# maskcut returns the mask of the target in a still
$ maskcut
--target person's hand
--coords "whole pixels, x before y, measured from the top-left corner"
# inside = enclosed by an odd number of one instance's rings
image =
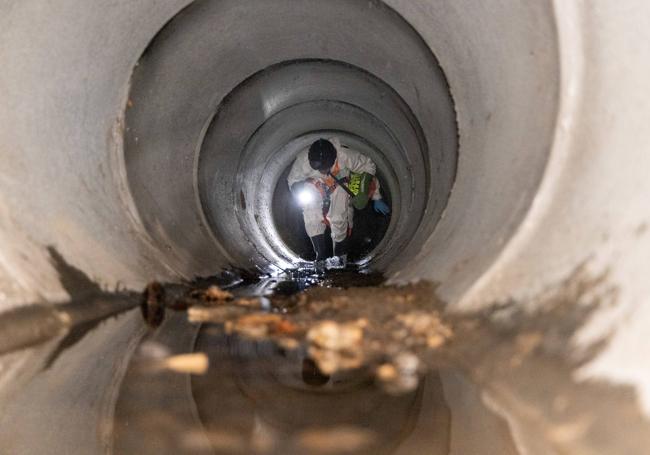
[[[373,207],[375,211],[376,212],[381,214],[385,216],[391,213],[389,206],[381,199],[379,200],[375,200],[373,203]]]

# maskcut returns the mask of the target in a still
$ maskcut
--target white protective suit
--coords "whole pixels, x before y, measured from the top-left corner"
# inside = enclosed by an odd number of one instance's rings
[[[353,224],[354,209],[350,204],[350,197],[346,191],[337,185],[330,197],[330,206],[326,217],[331,229],[331,235],[334,242],[341,242],[345,240]],[[349,176],[350,172],[376,174],[376,165],[370,158],[341,144],[340,140],[335,137],[327,139],[335,146],[337,153],[337,159],[332,169],[338,169],[337,178],[341,179]],[[303,207],[303,214],[306,231],[309,237],[324,234],[327,224],[323,214],[323,198],[319,193],[313,202]],[[290,188],[296,183],[302,182],[310,178],[326,183],[327,177],[311,167],[308,158],[308,148],[298,154],[287,179]],[[376,182],[376,189],[372,197],[374,201],[382,198],[379,188],[379,182]]]

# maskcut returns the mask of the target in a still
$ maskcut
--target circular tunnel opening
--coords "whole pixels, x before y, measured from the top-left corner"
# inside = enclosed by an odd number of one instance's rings
[[[445,76],[429,47],[407,21],[382,2],[365,3],[338,0],[334,6],[310,0],[298,4],[284,1],[256,3],[255,14],[238,2],[194,2],[168,23],[150,44],[134,71],[131,88],[131,105],[126,114],[125,154],[130,187],[142,220],[172,263],[213,272],[216,264],[225,258],[232,266],[265,270],[284,269],[314,255],[286,186],[286,172],[299,152],[320,136],[338,137],[346,146],[369,157],[376,164],[383,195],[393,210],[390,217],[380,218],[371,208],[355,213],[351,257],[358,262],[385,269],[413,243],[420,242],[432,233],[446,205],[456,173],[458,135],[454,107]],[[355,37],[355,46],[350,46],[351,35]]]
[[[270,67],[246,80],[235,89],[220,106],[205,135],[198,164],[198,180],[199,192],[206,217],[217,238],[228,239],[239,230],[252,244],[251,254],[265,261],[285,267],[300,260],[279,233],[278,228],[284,222],[284,217],[273,217],[273,200],[283,173],[316,139],[327,138],[336,143],[339,151],[357,152],[371,159],[379,170],[382,192],[389,194],[395,211],[385,224],[385,241],[370,245],[373,254],[364,257],[364,264],[381,255],[391,257],[398,242],[407,241],[408,233],[417,230],[428,200],[429,173],[423,167],[428,158],[426,143],[421,140],[419,124],[401,98],[380,80],[357,68],[339,62],[323,61],[293,61]],[[260,106],[264,108],[265,102],[259,100],[260,94],[273,94],[274,89],[292,87],[281,106],[270,115],[261,116],[261,125],[256,123],[243,127],[243,123],[258,118]],[[364,230],[358,230],[353,243],[355,253],[367,249],[363,239]],[[236,128],[245,129],[248,133],[234,136],[230,133]],[[228,219],[238,220],[238,224],[223,224],[224,215]],[[241,148],[241,153],[234,155],[223,151]],[[231,205],[231,193],[237,196],[239,204]],[[362,227],[366,225],[366,219],[360,219]],[[388,116],[390,123],[381,117]]]

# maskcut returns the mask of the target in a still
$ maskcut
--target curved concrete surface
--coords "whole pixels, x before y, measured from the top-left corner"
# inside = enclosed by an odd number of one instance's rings
[[[505,419],[487,409],[481,398],[481,390],[455,371],[431,371],[416,390],[397,396],[386,393],[370,380],[364,370],[342,373],[317,384],[303,380],[304,353],[297,351],[287,356],[272,343],[216,334],[207,325],[200,329],[190,324],[184,314],[169,313],[158,331],[145,333],[139,309],[107,320],[84,336],[84,342],[60,351],[56,348],[57,340],[34,349],[29,359],[39,372],[22,388],[9,396],[0,390],[0,449],[2,453],[39,454],[48,453],[83,454],[292,454],[333,453],[306,447],[314,428],[334,430],[328,440],[335,447],[348,449],[335,453],[391,454],[519,454]],[[203,377],[156,370],[146,366],[157,353],[183,353],[194,349],[208,354],[211,365],[219,365]]]
[[[79,0],[53,3],[25,0],[0,5],[0,157],[0,309],[39,299],[60,300],[66,297],[48,253],[48,245],[106,287],[140,288],[149,278],[174,279],[215,272],[230,265],[271,270],[295,258],[265,221],[272,219],[267,189],[272,188],[303,139],[318,131],[332,131],[362,141],[375,153],[397,209],[388,234],[368,260],[398,282],[426,279],[441,283],[437,292],[457,310],[470,310],[512,300],[543,306],[546,295],[586,278],[600,277],[576,304],[604,303],[568,351],[608,338],[607,348],[579,373],[581,378],[596,377],[634,384],[650,412],[650,365],[641,361],[650,346],[646,335],[650,320],[648,261],[650,254],[648,190],[648,119],[649,6],[642,0],[562,2],[392,0],[360,2],[351,0],[197,1],[186,0],[90,3]]]

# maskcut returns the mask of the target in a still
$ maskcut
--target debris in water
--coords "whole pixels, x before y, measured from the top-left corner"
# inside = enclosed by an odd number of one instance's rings
[[[273,335],[292,335],[298,332],[298,327],[294,324],[286,319],[282,319],[274,328]]]
[[[250,298],[239,298],[234,301],[233,304],[244,307],[250,307],[248,308],[258,309],[262,307],[262,303],[260,299],[261,298],[254,297]]]
[[[339,371],[358,369],[366,366],[379,375],[379,380],[396,393],[412,390],[418,383],[418,355],[441,348],[454,335],[451,326],[443,321],[436,301],[423,301],[421,295],[430,295],[430,288],[426,285],[403,287],[372,288],[368,287],[341,289],[312,286],[309,290],[295,294],[278,292],[268,297],[268,306],[262,303],[266,297],[252,296],[237,297],[211,283],[210,287],[196,288],[184,296],[190,301],[187,309],[189,321],[193,323],[213,323],[229,334],[238,334],[254,340],[270,339],[287,351],[304,348],[319,370],[327,376]]]
[[[432,312],[416,311],[397,316],[397,320],[407,329],[409,338],[414,342],[419,344],[423,344],[432,349],[440,347],[454,334],[450,326],[442,322],[439,314],[436,310]]]
[[[385,382],[392,382],[396,380],[398,376],[398,372],[394,365],[386,363],[379,366],[376,371],[376,375],[379,380]]]
[[[215,285],[211,285],[205,292],[205,299],[212,301],[227,301],[233,299],[232,293],[223,290]]]
[[[283,337],[282,337],[277,340],[277,344],[282,348],[288,351],[296,350],[296,349],[300,348],[301,345],[299,341],[293,338]]]
[[[349,350],[353,350],[358,348],[363,339],[363,330],[368,323],[364,318],[359,320],[347,323],[339,323],[329,320],[321,322],[310,329],[307,335],[307,339],[318,348],[338,351]]]
[[[212,285],[203,291],[199,291],[194,293],[193,297],[196,296],[207,302],[221,303],[233,300],[234,296],[231,292],[222,290],[221,288],[215,285]]]
[[[204,353],[191,353],[171,356],[167,347],[155,342],[148,341],[143,344],[139,350],[136,359],[139,367],[148,372],[153,373],[158,373],[162,370],[166,370],[179,373],[198,375],[203,375],[208,371],[209,365],[209,361],[208,356]]]
[[[235,332],[254,339],[260,339],[268,336],[270,325],[279,324],[281,320],[281,316],[274,314],[252,314],[241,317],[233,322],[228,322],[226,325],[226,332],[231,333]]]
[[[206,373],[209,367],[209,359],[205,353],[193,353],[191,354],[186,354],[169,357],[163,360],[160,365],[161,368],[176,372],[197,375],[202,375]]]
[[[418,387],[421,364],[419,359],[415,354],[408,352],[404,352],[397,355],[391,363],[386,363],[378,367],[376,371],[376,378],[380,381],[386,392],[393,394],[401,394],[413,391]]]
[[[367,320],[359,319],[353,322],[339,323],[329,320],[318,323],[307,332],[307,339],[310,344],[309,353],[322,372],[329,375],[337,371],[358,368],[362,366],[364,358],[362,347],[364,329],[367,325]]]
[[[235,332],[253,339],[260,339],[269,336],[284,336],[291,335],[297,332],[297,327],[292,323],[281,316],[276,314],[255,313],[247,315],[241,317],[235,321],[226,323],[226,332],[231,333]]]

